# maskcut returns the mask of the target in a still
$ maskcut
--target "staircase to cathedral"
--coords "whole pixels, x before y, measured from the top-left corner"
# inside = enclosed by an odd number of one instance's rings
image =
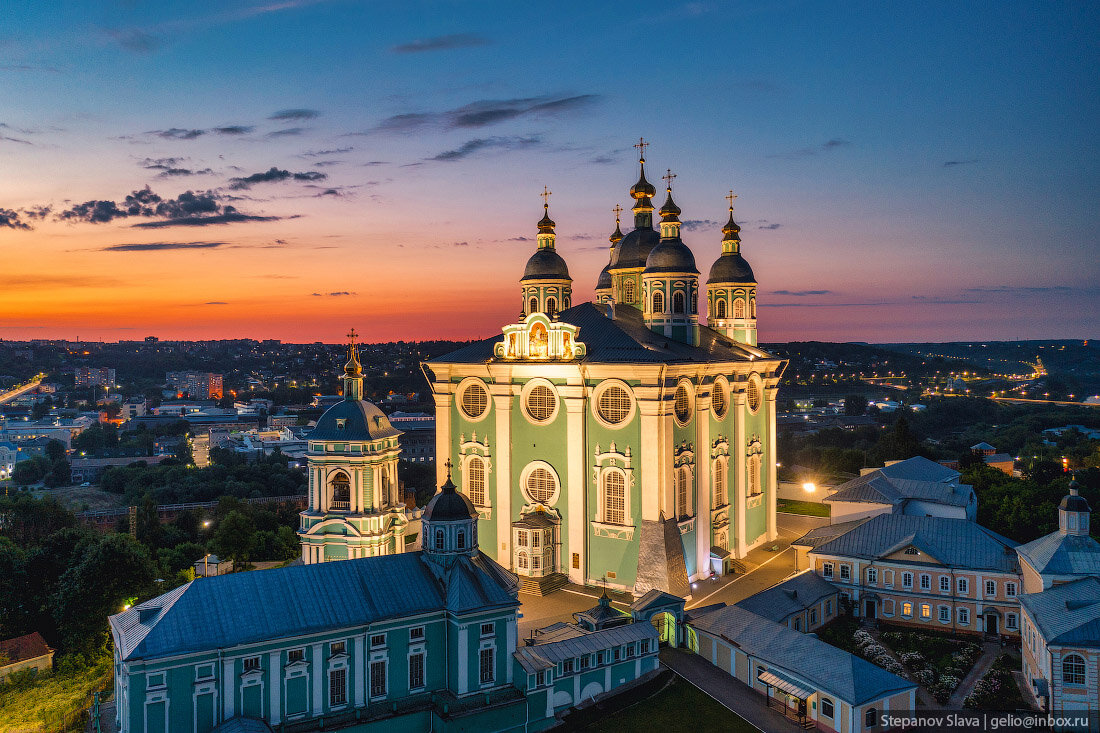
[[[553,592],[567,585],[568,581],[568,577],[562,573],[553,573],[549,575],[541,577],[525,577],[521,578],[519,592],[539,596],[543,596]]]

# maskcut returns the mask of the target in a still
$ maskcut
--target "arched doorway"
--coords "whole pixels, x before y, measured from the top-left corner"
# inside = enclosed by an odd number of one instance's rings
[[[661,612],[654,614],[651,618],[651,622],[657,630],[659,635],[659,646],[677,646],[677,625],[675,616],[668,612]]]

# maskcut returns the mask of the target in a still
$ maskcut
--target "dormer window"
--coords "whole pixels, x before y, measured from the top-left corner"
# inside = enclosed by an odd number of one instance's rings
[[[457,540],[456,545],[458,550],[464,550],[466,545],[466,538],[464,530],[458,530],[457,535]]]
[[[913,547],[909,547],[905,549],[904,554],[909,555],[920,555],[920,551]]]
[[[336,426],[337,430],[343,431],[346,427],[346,419],[342,418],[338,418],[336,421]]]
[[[435,533],[435,550],[444,550],[444,531],[441,529],[437,529]]]

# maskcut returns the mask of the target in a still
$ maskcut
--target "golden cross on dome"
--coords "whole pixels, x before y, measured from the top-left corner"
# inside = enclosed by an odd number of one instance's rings
[[[667,181],[667,191],[671,192],[672,180],[676,177],[676,174],[672,174],[670,169],[666,169],[666,175],[661,178]]]
[[[737,197],[736,193],[735,195],[731,189],[728,194],[725,198],[729,201],[729,208],[732,213],[733,207],[733,202]]]
[[[644,141],[644,138],[640,137],[639,139],[639,143],[635,144],[633,147],[640,150],[640,160],[644,162],[645,149],[649,144]]]
[[[444,465],[446,466],[448,479],[450,479],[451,475],[452,465],[453,467],[452,461],[448,458]]]
[[[351,344],[354,345],[356,340],[359,335],[353,327],[346,336],[350,341]]]
[[[540,195],[544,200],[544,208],[548,208],[548,201],[552,193],[544,184],[544,192]]]
[[[618,203],[612,210],[616,216],[616,223],[618,224],[620,221],[620,215],[622,208]]]

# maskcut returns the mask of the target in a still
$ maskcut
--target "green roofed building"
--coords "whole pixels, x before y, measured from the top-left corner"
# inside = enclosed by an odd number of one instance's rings
[[[572,280],[564,259],[557,253],[555,226],[545,202],[536,246],[520,281],[520,317],[499,334],[424,363],[436,404],[437,448],[441,481],[444,461],[452,461],[460,491],[470,498],[480,515],[479,532],[485,552],[518,575],[525,590],[544,593],[566,582],[600,584],[642,595],[653,588],[686,597],[693,581],[723,570],[723,557],[743,558],[750,549],[775,539],[776,389],[786,362],[756,347],[756,279],[741,253],[739,229],[730,210],[721,256],[711,269],[705,305],[708,325],[699,324],[699,273],[692,251],[681,238],[680,208],[672,199],[670,172],[659,230],[654,229],[653,186],[646,180],[643,157],[639,181],[629,190],[634,202],[634,229],[624,236],[616,225],[609,261],[597,281],[597,303],[572,304]]]

